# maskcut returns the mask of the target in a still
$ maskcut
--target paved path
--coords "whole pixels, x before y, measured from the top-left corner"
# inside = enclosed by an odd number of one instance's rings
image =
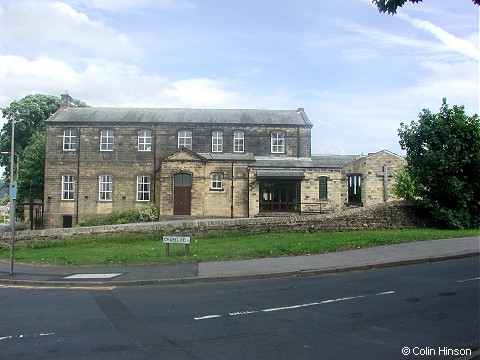
[[[113,266],[71,267],[35,266],[15,264],[13,276],[9,274],[10,264],[4,261],[0,262],[0,286],[22,285],[29,286],[109,286],[183,284],[288,276],[302,276],[334,272],[358,270],[444,260],[480,255],[480,236],[472,237],[434,240],[388,245],[345,251],[311,255],[231,261],[218,261],[195,263],[152,265],[131,265]]]

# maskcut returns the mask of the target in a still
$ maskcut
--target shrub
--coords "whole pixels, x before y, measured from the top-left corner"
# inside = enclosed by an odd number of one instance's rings
[[[85,220],[80,222],[78,226],[92,226],[105,225],[124,224],[140,222],[148,222],[157,221],[159,216],[158,210],[154,203],[150,202],[140,210],[134,209],[120,210],[116,210],[106,215],[98,215]]]

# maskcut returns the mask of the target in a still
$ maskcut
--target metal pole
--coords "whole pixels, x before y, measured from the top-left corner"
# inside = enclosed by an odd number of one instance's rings
[[[14,250],[15,228],[15,199],[11,198],[10,201],[10,220],[11,230],[10,253],[10,275],[13,275],[14,255]],[[14,127],[15,115],[13,111],[12,114],[11,138],[10,166],[10,189],[14,184],[14,155],[15,157],[14,150]]]

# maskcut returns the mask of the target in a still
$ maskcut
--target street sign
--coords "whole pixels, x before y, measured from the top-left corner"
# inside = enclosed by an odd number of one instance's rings
[[[168,243],[179,244],[190,244],[190,237],[184,236],[163,236],[163,241],[166,245]]]
[[[17,195],[17,182],[15,181],[11,183],[9,189],[9,197],[11,200],[15,200]]]
[[[163,243],[165,243],[166,247],[166,256],[168,257],[170,254],[170,244],[184,244],[185,246],[185,256],[189,255],[189,251],[190,237],[186,236],[163,236]]]

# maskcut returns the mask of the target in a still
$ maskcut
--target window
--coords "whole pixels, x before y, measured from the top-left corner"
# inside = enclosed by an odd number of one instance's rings
[[[319,199],[322,200],[327,200],[328,198],[327,181],[328,183],[329,178],[325,176],[320,176],[319,179]]]
[[[63,133],[63,150],[66,151],[75,151],[77,143],[76,142],[77,133],[76,130],[65,130]]]
[[[102,201],[112,201],[112,197],[113,177],[110,175],[103,175],[99,176],[99,200]]]
[[[220,173],[213,173],[211,177],[211,189],[216,190],[220,190],[223,188],[222,185],[222,174]]]
[[[150,201],[150,176],[137,176],[137,201]]]
[[[144,130],[140,130],[138,133],[138,151],[151,151],[152,143],[152,131],[148,129]]]
[[[182,130],[178,132],[178,148],[183,147],[188,148],[186,149],[192,150],[192,131],[188,130]]]
[[[351,174],[353,175],[349,175],[347,179],[348,183],[348,202],[351,203],[361,203],[361,175],[359,174]]]
[[[100,151],[113,151],[114,139],[114,131],[112,130],[103,130],[101,131],[100,140]]]
[[[274,153],[284,153],[284,134],[280,132],[273,132],[271,135],[271,152]]]
[[[223,150],[223,133],[220,131],[214,131],[212,134],[212,152],[222,152]]]
[[[73,175],[62,175],[62,183],[61,188],[62,186],[62,192],[61,199],[64,200],[74,200],[74,179]]]
[[[241,153],[245,152],[244,151],[244,132],[242,131],[234,131],[234,152]]]

